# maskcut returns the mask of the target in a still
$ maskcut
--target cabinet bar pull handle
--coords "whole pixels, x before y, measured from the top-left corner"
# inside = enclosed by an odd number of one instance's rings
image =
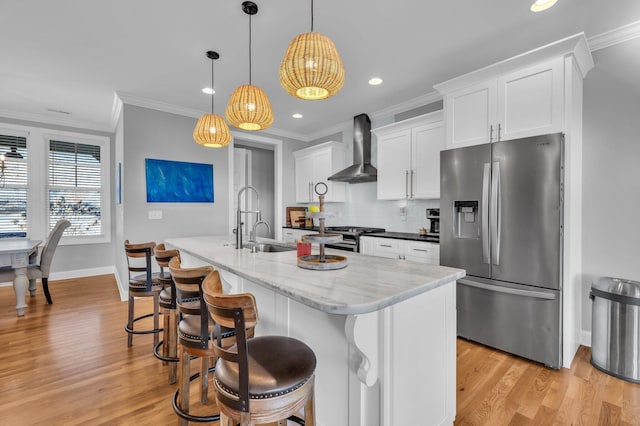
[[[380,244],[380,248],[381,247],[391,248],[392,246],[393,245]]]
[[[489,141],[490,143],[493,142],[493,125],[490,125],[490,139]]]
[[[497,139],[497,141],[500,141],[501,137],[500,138],[501,129],[501,125],[499,122],[498,126]]]
[[[414,170],[411,170],[410,191],[411,198],[415,197],[414,196]]]
[[[410,171],[406,170],[405,183],[405,188],[406,198],[409,198],[409,192],[408,188],[409,184],[408,185],[409,176],[409,172]]]
[[[428,250],[426,249],[421,249],[413,248],[415,249],[411,249],[411,250],[419,252],[428,252]]]

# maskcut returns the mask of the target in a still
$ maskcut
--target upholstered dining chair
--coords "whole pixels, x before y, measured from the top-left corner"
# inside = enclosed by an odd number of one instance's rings
[[[39,263],[29,263],[27,270],[27,277],[30,281],[30,291],[33,296],[35,289],[31,284],[32,280],[40,279],[42,283],[45,296],[48,304],[52,304],[52,300],[48,286],[48,280],[52,261],[57,247],[63,233],[70,225],[69,220],[61,219],[55,225],[48,237],[41,253]],[[15,271],[11,268],[0,268],[0,282],[13,281],[15,276]],[[30,256],[30,262],[34,259]]]

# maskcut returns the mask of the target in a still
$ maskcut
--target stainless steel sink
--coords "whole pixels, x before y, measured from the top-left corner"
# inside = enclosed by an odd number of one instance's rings
[[[249,249],[254,253],[259,252],[283,252],[296,250],[296,247],[291,246],[274,244],[268,243],[247,243],[242,246]]]

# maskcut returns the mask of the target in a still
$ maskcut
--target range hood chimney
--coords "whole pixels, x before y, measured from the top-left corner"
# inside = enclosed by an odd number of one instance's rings
[[[353,152],[353,162],[354,164],[328,178],[329,180],[341,182],[354,183],[372,182],[377,180],[377,170],[371,163],[371,123],[367,114],[361,114],[354,117]]]

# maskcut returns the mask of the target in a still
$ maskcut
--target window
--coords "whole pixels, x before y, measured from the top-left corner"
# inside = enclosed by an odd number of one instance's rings
[[[110,231],[108,224],[104,219],[110,205],[106,203],[107,193],[105,183],[109,181],[105,177],[107,169],[104,156],[105,145],[90,141],[82,141],[50,136],[48,140],[48,185],[47,189],[48,203],[48,230],[52,229],[57,221],[64,218],[70,221],[71,225],[66,232],[66,236],[81,237],[91,237],[108,236]]]
[[[2,129],[0,133],[0,154],[4,154],[4,170],[0,171],[0,238],[17,237],[26,237],[28,228],[27,214],[28,210],[28,178],[27,155],[27,138]]]

